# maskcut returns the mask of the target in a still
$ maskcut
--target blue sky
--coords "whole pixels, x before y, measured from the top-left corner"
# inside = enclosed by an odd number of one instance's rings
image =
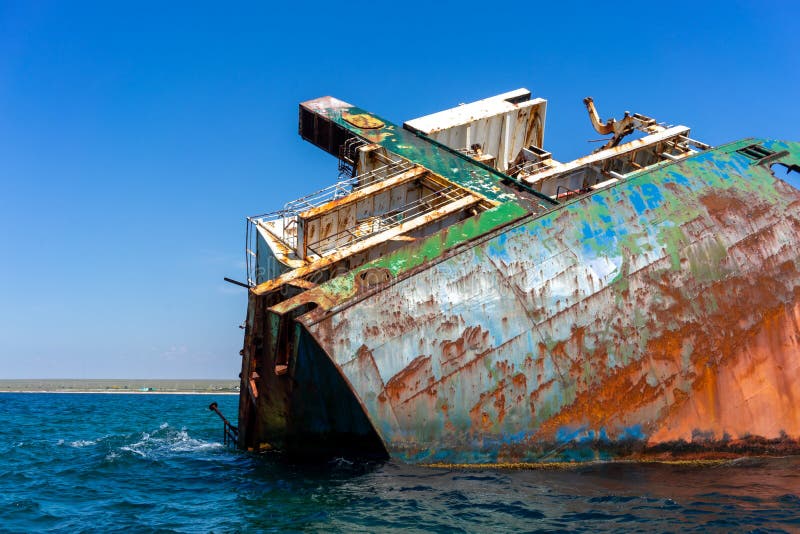
[[[591,94],[604,118],[630,110],[693,128],[694,137],[716,145],[750,135],[800,140],[800,44],[795,33],[800,8],[791,2],[657,3],[556,3],[552,5],[454,2],[245,4],[73,2],[0,2],[0,352],[0,378],[235,378],[239,370],[245,290],[223,283],[223,276],[244,279],[244,216],[272,210],[289,200],[334,182],[337,162],[297,136],[297,103],[328,93],[398,122],[522,86],[549,100],[545,145],[562,162],[594,149],[585,141],[598,137],[591,129],[580,99]]]

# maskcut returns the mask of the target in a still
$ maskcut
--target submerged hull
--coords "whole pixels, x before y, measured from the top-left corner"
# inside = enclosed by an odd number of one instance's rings
[[[800,145],[762,140],[760,144],[778,157],[757,162],[738,151],[755,142],[749,139],[652,168],[542,213],[512,213],[501,205],[399,249],[348,274],[304,290],[286,301],[251,291],[240,409],[241,445],[252,449],[275,447],[299,454],[375,453],[410,462],[470,463],[566,461],[685,454],[800,453],[800,192],[774,176],[770,166],[777,161],[789,167],[800,165]],[[276,372],[282,352],[290,350],[280,374]],[[293,309],[288,328],[280,319]]]

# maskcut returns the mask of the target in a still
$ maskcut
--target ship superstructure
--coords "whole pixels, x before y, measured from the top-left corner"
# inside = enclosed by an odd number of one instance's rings
[[[239,446],[254,450],[277,448],[297,455],[372,454],[414,462],[479,462],[544,461],[626,456],[662,451],[795,450],[800,435],[798,326],[800,193],[773,173],[775,168],[800,171],[800,147],[797,143],[749,139],[714,148],[691,138],[689,127],[665,125],[638,113],[602,122],[591,99],[584,100],[596,131],[608,137],[605,144],[583,158],[562,164],[543,148],[546,101],[520,89],[406,122],[402,127],[338,99],[326,96],[299,105],[300,136],[338,158],[339,178],[332,186],[287,204],[275,212],[248,218],[248,303],[239,414]]]

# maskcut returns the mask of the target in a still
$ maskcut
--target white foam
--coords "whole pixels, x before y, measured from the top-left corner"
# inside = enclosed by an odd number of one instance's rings
[[[131,446],[124,446],[119,449],[121,450],[133,453],[142,457],[147,457],[147,455],[143,452]]]
[[[158,459],[176,453],[182,453],[199,451],[220,448],[224,444],[217,442],[209,442],[193,438],[188,433],[185,427],[178,431],[171,429],[167,423],[163,423],[153,434],[143,432],[140,439],[134,443],[128,444],[119,448],[119,450],[131,453],[144,458]]]
[[[72,447],[79,448],[80,448],[96,444],[98,442],[95,440],[76,440],[78,441],[73,441],[68,444]]]

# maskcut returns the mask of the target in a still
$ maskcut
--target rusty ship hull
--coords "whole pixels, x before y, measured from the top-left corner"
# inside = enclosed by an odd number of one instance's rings
[[[688,138],[688,129],[657,127],[648,117],[634,115],[646,137],[623,144],[613,121],[594,125],[613,137],[606,148],[575,162],[558,163],[542,150],[544,107],[524,94],[486,103],[464,120],[459,109],[437,119],[445,125],[438,131],[420,118],[401,127],[339,100],[323,98],[300,105],[300,135],[345,161],[350,187],[313,206],[250,220],[252,243],[239,417],[239,446],[252,450],[279,449],[302,457],[337,454],[368,454],[416,463],[490,463],[572,461],[651,456],[798,453],[800,446],[800,192],[775,173],[800,170],[800,143],[752,138],[713,148]],[[466,123],[473,150],[457,150]],[[498,116],[500,144],[488,150]],[[514,154],[525,147],[528,160]]]

